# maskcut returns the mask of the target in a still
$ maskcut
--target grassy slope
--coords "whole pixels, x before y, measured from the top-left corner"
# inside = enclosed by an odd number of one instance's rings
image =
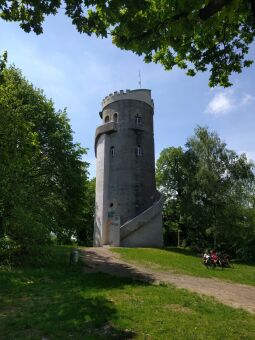
[[[206,298],[167,286],[152,286],[122,278],[113,277],[103,274],[84,274],[79,266],[70,268],[67,264],[69,248],[60,247],[57,251],[53,262],[43,269],[38,269],[0,270],[0,339],[41,339],[45,337],[49,339],[110,339],[114,337],[118,339],[132,338],[143,339],[254,339],[255,331],[255,316],[217,303],[212,299]]]
[[[253,265],[234,263],[234,268],[226,268],[222,271],[220,268],[212,269],[206,269],[202,263],[201,259],[189,250],[176,248],[171,248],[163,250],[157,249],[117,248],[112,251],[119,253],[124,260],[139,263],[145,266],[159,270],[173,270],[178,273],[202,277],[214,277],[221,279],[232,281],[244,284],[255,285],[255,265]]]

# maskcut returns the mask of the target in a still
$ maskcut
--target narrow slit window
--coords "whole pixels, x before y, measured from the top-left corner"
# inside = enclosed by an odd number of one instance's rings
[[[109,122],[109,117],[108,114],[105,118],[105,123]]]
[[[136,155],[137,157],[142,156],[142,149],[140,145],[139,144],[136,148]]]
[[[118,114],[116,113],[114,113],[113,117],[113,121],[116,122],[118,121]]]
[[[137,114],[135,117],[136,125],[136,126],[140,126],[142,122],[142,117],[141,116]]]
[[[114,157],[115,155],[115,148],[113,145],[110,150],[111,156]]]

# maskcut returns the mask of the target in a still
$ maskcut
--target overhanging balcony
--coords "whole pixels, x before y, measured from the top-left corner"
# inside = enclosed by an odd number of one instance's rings
[[[94,143],[95,154],[96,156],[96,148],[99,137],[103,134],[110,134],[116,132],[117,132],[118,123],[114,122],[110,122],[106,123],[97,127],[95,135],[95,145]]]

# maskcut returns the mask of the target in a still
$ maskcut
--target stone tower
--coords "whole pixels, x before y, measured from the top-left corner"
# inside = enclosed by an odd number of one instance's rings
[[[95,140],[96,166],[96,205],[94,235],[94,246],[100,246],[105,245],[135,247],[159,247],[163,246],[162,229],[162,198],[156,190],[155,179],[155,166],[153,124],[154,105],[151,95],[151,91],[146,89],[139,89],[115,92],[103,100],[100,115],[103,123],[96,130]]]

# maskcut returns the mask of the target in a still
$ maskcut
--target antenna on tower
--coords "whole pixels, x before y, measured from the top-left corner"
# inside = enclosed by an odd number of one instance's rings
[[[141,90],[141,71],[139,69],[139,79],[138,83]]]

